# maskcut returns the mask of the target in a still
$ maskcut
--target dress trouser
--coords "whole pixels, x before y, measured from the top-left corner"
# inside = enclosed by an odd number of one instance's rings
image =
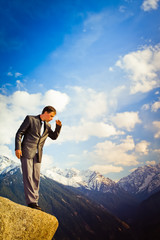
[[[39,195],[40,174],[40,172],[41,162],[40,164],[37,160],[37,153],[33,159],[28,159],[22,156],[21,159],[21,164],[23,176],[24,189],[25,197],[27,205],[30,203],[38,203]]]

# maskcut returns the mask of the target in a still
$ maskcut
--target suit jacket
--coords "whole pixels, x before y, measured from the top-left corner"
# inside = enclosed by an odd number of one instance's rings
[[[45,122],[45,129],[43,134],[42,137],[40,133],[41,127],[41,122],[40,115],[36,116],[26,116],[22,124],[18,130],[16,134],[15,141],[15,150],[22,150],[22,156],[29,159],[34,158],[35,155],[38,154],[38,161],[41,162],[43,149],[44,144],[47,137],[49,137],[54,140],[57,139],[58,136],[60,132],[61,126],[60,126],[56,124],[56,126],[55,131],[52,131],[51,126],[48,122]]]

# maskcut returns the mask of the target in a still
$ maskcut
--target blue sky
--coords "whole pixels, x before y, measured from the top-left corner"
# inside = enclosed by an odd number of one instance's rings
[[[160,11],[160,0],[152,0],[94,1],[65,0],[61,1],[22,1],[1,0],[0,15],[1,13],[0,34],[0,103],[1,107],[0,154],[5,155],[14,159],[14,137],[17,130],[26,115],[38,115],[45,105],[52,105],[56,108],[58,113],[55,119],[60,119],[63,124],[62,130],[58,140],[54,141],[47,140],[44,150],[43,163],[43,168],[49,168],[53,166],[64,168],[90,169],[98,171],[114,180],[126,176],[134,169],[145,164],[155,164],[160,162],[159,140],[160,136],[160,121],[159,117],[160,105]],[[53,119],[52,125],[54,129],[55,123]]]

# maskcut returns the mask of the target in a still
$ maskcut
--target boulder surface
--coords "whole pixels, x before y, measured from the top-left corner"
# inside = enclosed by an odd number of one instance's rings
[[[58,220],[53,216],[44,212],[24,206],[15,203],[6,198],[0,197],[0,239],[3,240],[51,240],[53,237],[58,227]]]

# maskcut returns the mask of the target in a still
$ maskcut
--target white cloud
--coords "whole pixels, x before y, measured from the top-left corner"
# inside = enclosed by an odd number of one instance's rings
[[[11,113],[15,114],[18,118],[27,114],[30,114],[39,111],[39,109],[42,103],[41,102],[41,95],[40,93],[34,94],[29,94],[28,92],[24,91],[16,91],[10,96],[6,98],[6,107]]]
[[[149,165],[155,165],[156,163],[156,161],[147,161],[146,164]]]
[[[4,94],[8,93],[7,92],[7,88],[13,86],[9,83],[6,83],[2,85],[0,89],[0,93],[1,92]]]
[[[109,67],[109,71],[112,72],[114,71],[113,67]]]
[[[52,168],[54,164],[54,160],[52,156],[47,154],[43,154],[42,159],[42,163],[41,168],[42,172],[46,170],[47,169],[48,169]]]
[[[116,62],[116,66],[120,67],[122,69],[127,72],[128,75],[132,82],[131,84],[130,93],[134,94],[138,92],[147,92],[159,86],[160,86],[158,73],[160,70],[160,63],[159,65],[160,59],[160,45],[156,45],[155,47],[150,46],[138,51],[134,52],[132,52],[126,55],[118,61]]]
[[[142,106],[142,110],[149,110],[150,108],[150,104],[145,104]]]
[[[16,116],[20,114],[21,111],[18,112],[20,113],[15,112],[13,108],[12,110],[12,105],[8,97],[3,95],[0,95],[0,107],[1,111],[0,126],[1,126],[0,131],[0,144],[4,145],[5,144],[10,144],[14,135],[15,129],[17,125],[17,118]]]
[[[138,112],[124,112],[122,113],[118,113],[113,117],[111,117],[111,119],[115,125],[119,128],[126,129],[128,131],[132,131],[136,124],[141,123],[141,121],[138,115]]]
[[[8,72],[7,75],[8,76],[13,76],[13,73],[12,72]]]
[[[123,168],[121,167],[119,167],[111,165],[94,165],[89,168],[89,169],[93,171],[97,171],[101,173],[102,174],[106,174],[115,172],[119,172],[123,171]]]
[[[15,75],[16,78],[22,76],[22,73],[16,72]]]
[[[144,1],[141,7],[144,11],[156,10],[158,8],[158,4],[159,0],[144,0]]]
[[[157,112],[158,110],[159,108],[160,110],[160,101],[158,101],[153,104],[152,105],[151,109],[153,112]]]
[[[68,104],[70,100],[69,96],[65,93],[60,93],[62,92],[58,91],[52,89],[50,90],[45,93],[43,98],[42,99],[42,103],[44,106],[49,105],[54,106],[57,110],[58,112],[62,112],[65,108],[67,104]]]
[[[106,95],[102,92],[97,92],[92,89],[85,89],[78,87],[74,87],[69,89],[71,94],[70,97],[65,93],[53,90],[49,90],[42,95],[41,93],[31,94],[26,91],[15,91],[11,96],[0,95],[0,104],[2,115],[1,113],[0,124],[4,127],[0,129],[0,144],[12,144],[16,132],[26,115],[35,115],[41,113],[44,106],[48,105],[52,105],[56,108],[58,112],[64,111],[67,104],[68,108],[64,113],[64,121],[66,120],[65,125],[63,122],[63,132],[62,130],[60,136],[57,142],[55,143],[59,143],[69,141],[76,141],[76,142],[88,140],[90,137],[95,136],[99,138],[103,137],[107,137],[121,135],[125,133],[122,131],[117,131],[113,125],[105,123],[103,119],[107,111],[107,100]],[[47,145],[49,145],[51,141],[47,140]]]
[[[119,7],[119,11],[122,13],[124,13],[126,11],[126,7],[122,5]]]
[[[85,89],[81,87],[76,86],[74,87],[67,87],[67,90],[69,90],[70,101],[68,105],[67,110],[64,114],[67,120],[63,126],[63,130],[59,138],[55,143],[60,143],[68,141],[74,141],[78,142],[83,141],[87,141],[90,137],[94,136],[100,138],[108,137],[113,136],[123,135],[125,133],[122,131],[118,131],[112,124],[108,124],[107,121],[106,116],[109,108],[115,104],[111,102],[111,99],[109,100],[104,92],[97,92],[91,88]],[[124,88],[124,85],[115,90],[113,94],[112,93],[114,99]],[[51,140],[47,140],[47,145],[51,144]]]
[[[147,155],[149,151],[148,147],[150,144],[150,143],[144,140],[142,141],[137,144],[136,143],[135,151],[140,154],[143,155]]]
[[[88,92],[89,94],[89,98],[87,102],[86,103],[85,112],[89,119],[93,119],[97,117],[98,116],[100,116],[106,112],[107,106],[106,101],[106,97],[104,93],[102,92],[97,93],[93,90],[89,89]]]
[[[100,117],[100,118],[107,113],[108,107],[107,101],[107,97],[105,93],[103,92],[96,92],[95,90],[88,88],[87,89],[80,87],[76,86],[74,87],[69,87],[70,93],[71,103],[68,109],[68,111],[72,112],[74,116],[79,116],[80,119],[90,120],[94,120]]]
[[[154,152],[160,154],[160,149],[154,149]]]
[[[126,139],[121,140],[120,144],[117,144],[110,141],[107,141],[99,143],[95,146],[95,150],[90,154],[93,159],[103,164],[112,163],[115,165],[131,166],[134,165],[138,164],[138,162],[135,155],[132,153],[130,152],[133,151],[135,149],[135,145],[132,137],[131,136],[127,136]]]
[[[160,108],[160,101],[157,101],[152,104],[145,104],[142,106],[142,110],[147,110],[151,109],[152,112],[157,112]]]
[[[16,161],[16,160],[16,158],[12,153],[12,152],[9,148],[8,146],[4,145],[0,145],[0,155],[1,155],[5,156],[12,160]],[[17,161],[18,162],[20,163],[20,160]]]
[[[89,14],[87,19],[85,20],[83,24],[83,29],[86,31],[83,31],[83,34],[78,36],[78,39],[74,47],[74,50],[78,52],[77,53],[79,52],[80,56],[86,56],[87,51],[92,44],[98,40],[102,33],[103,27],[104,20],[103,22],[104,14],[102,13],[98,14]],[[84,34],[85,32],[85,36]]]
[[[95,136],[100,138],[104,137],[108,137],[118,135],[122,135],[125,133],[121,131],[117,131],[114,127],[114,126],[101,122],[82,121],[80,125],[70,126],[63,126],[63,131],[61,132],[61,136],[59,140],[59,142],[71,141],[75,141],[77,142],[81,141],[85,141],[89,139],[90,137]]]
[[[19,80],[16,81],[16,86],[19,91],[22,89],[24,89],[24,84]]]
[[[153,124],[154,127],[157,131],[154,136],[156,138],[160,138],[160,121],[154,121]]]
[[[23,75],[22,73],[16,72],[13,74],[12,72],[8,72],[7,75],[8,76],[13,76],[14,75],[16,79],[18,77],[19,77]]]
[[[57,111],[62,111],[68,103],[69,98],[66,94],[55,91],[51,92],[53,96],[50,96],[50,91],[46,92],[44,96],[43,97],[41,93],[33,94],[29,94],[28,92],[22,91],[17,91],[12,94],[13,95],[7,96],[0,94],[0,107],[1,111],[0,126],[1,124],[0,133],[0,144],[4,145],[5,144],[11,144],[13,141],[16,132],[26,115],[35,115],[40,114],[45,105],[51,105],[55,103],[56,103]],[[61,98],[62,102],[59,103],[59,96],[63,97]],[[47,98],[48,94],[51,98]]]

